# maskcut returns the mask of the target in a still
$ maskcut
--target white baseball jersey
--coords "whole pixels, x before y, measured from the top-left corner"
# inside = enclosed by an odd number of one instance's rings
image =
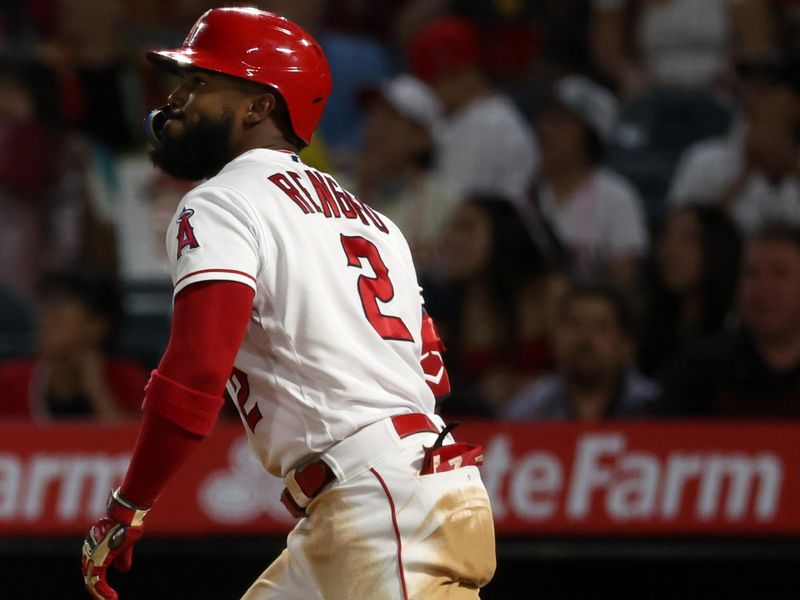
[[[282,477],[307,456],[321,452],[367,425],[393,415],[410,412],[433,412],[435,400],[420,367],[422,302],[408,245],[395,225],[345,190],[329,175],[305,166],[294,153],[256,148],[229,162],[220,173],[184,196],[166,236],[176,294],[192,283],[210,280],[229,280],[250,286],[255,292],[252,314],[227,387],[228,394],[237,403],[252,448],[269,472]]]

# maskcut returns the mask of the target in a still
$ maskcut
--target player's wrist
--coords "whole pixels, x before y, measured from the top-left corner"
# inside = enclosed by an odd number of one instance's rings
[[[142,525],[145,518],[151,507],[137,505],[125,499],[122,495],[119,488],[115,488],[110,494],[107,506],[107,514],[113,519],[127,526],[137,527]]]

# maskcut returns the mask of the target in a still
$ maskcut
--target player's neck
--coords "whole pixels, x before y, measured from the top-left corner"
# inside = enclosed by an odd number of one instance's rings
[[[262,130],[258,132],[252,131],[252,135],[243,135],[236,149],[236,156],[255,149],[267,149],[297,152],[298,148],[284,138],[282,134],[276,130]]]
[[[285,140],[280,140],[274,142],[259,146],[257,147],[260,148],[284,151],[298,152],[298,149],[293,145]]]

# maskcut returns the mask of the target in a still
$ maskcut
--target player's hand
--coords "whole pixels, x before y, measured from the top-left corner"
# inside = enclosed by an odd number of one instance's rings
[[[118,600],[118,593],[110,587],[107,581],[107,573],[112,563],[119,572],[126,572],[131,568],[133,546],[143,534],[143,520],[149,509],[138,507],[124,500],[117,489],[113,491],[108,501],[107,514],[91,527],[84,541],[82,552],[82,572],[86,587],[91,597],[100,600]]]

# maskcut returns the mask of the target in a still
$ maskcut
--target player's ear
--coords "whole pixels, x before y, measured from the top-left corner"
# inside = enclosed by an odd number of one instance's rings
[[[256,125],[267,119],[274,109],[277,103],[275,95],[268,92],[263,94],[248,96],[247,103],[244,119],[246,124],[250,126]]]

